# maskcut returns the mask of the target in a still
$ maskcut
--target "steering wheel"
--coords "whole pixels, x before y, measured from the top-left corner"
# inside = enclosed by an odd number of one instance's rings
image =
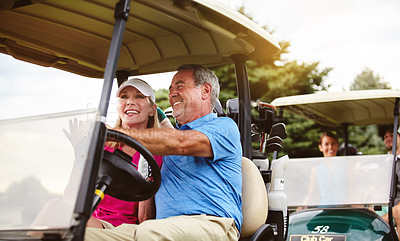
[[[151,169],[152,180],[146,180],[138,171],[135,167],[130,156],[118,149],[117,149],[112,153],[108,151],[104,150],[103,159],[99,171],[99,182],[105,183],[108,187],[106,193],[107,194],[118,199],[126,201],[142,201],[151,198],[159,189],[161,182],[161,178],[160,169],[152,154],[139,142],[126,134],[114,130],[106,129],[106,138],[119,141],[133,148],[141,154],[147,161]]]

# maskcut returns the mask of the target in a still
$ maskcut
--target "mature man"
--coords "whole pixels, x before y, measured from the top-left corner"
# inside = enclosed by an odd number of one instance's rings
[[[113,229],[101,229],[87,228],[84,240],[233,240],[237,240],[240,231],[242,219],[241,206],[241,180],[241,149],[239,131],[234,121],[228,118],[219,117],[211,111],[219,94],[219,85],[218,80],[214,73],[201,65],[184,65],[179,67],[171,82],[169,100],[175,117],[180,124],[179,130],[167,129],[119,130],[138,140],[154,154],[164,156],[163,166],[161,171],[162,181],[161,186],[155,198],[156,204],[156,219],[146,221],[138,225],[124,224]]]

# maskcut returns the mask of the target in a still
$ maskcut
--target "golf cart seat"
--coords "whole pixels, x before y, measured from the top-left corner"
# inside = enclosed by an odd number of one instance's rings
[[[268,201],[266,188],[262,177],[256,165],[249,159],[245,157],[242,157],[242,206],[243,222],[242,224],[240,240],[244,241],[247,240],[274,240],[274,234],[271,225],[265,224],[268,214]]]
[[[220,100],[217,98],[214,106],[213,111],[215,114],[216,112],[219,117],[223,116],[227,116],[226,115],[221,104]]]

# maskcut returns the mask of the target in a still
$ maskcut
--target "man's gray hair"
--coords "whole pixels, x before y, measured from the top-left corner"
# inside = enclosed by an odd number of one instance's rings
[[[206,83],[210,84],[212,88],[211,95],[211,109],[213,109],[216,101],[217,100],[219,96],[220,88],[219,82],[217,76],[209,69],[208,68],[201,65],[195,64],[185,64],[185,65],[178,66],[177,71],[184,70],[193,70],[193,75],[195,83],[195,86],[200,86]]]

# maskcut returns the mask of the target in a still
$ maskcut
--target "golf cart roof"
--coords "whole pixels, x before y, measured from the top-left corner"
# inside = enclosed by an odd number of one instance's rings
[[[234,10],[229,9],[215,1],[209,0],[193,0],[189,1],[179,0],[133,0],[130,5],[131,9],[124,36],[117,70],[127,71],[131,75],[135,75],[173,71],[178,66],[185,63],[195,63],[210,66],[217,66],[232,63],[231,55],[242,54],[253,60],[260,59],[272,56],[280,50],[278,42],[265,30]],[[18,59],[44,66],[53,67],[88,77],[100,78],[104,75],[114,24],[114,10],[117,0],[93,0],[89,1],[79,0],[45,0],[27,1],[5,0],[0,5],[0,52],[11,55]]]
[[[400,91],[394,90],[360,90],[358,91],[330,92],[283,97],[276,99],[270,103],[278,108],[283,108],[287,111],[299,115],[325,126],[339,126],[343,124],[357,125],[378,124],[393,124],[395,102],[396,98],[400,98]]]

